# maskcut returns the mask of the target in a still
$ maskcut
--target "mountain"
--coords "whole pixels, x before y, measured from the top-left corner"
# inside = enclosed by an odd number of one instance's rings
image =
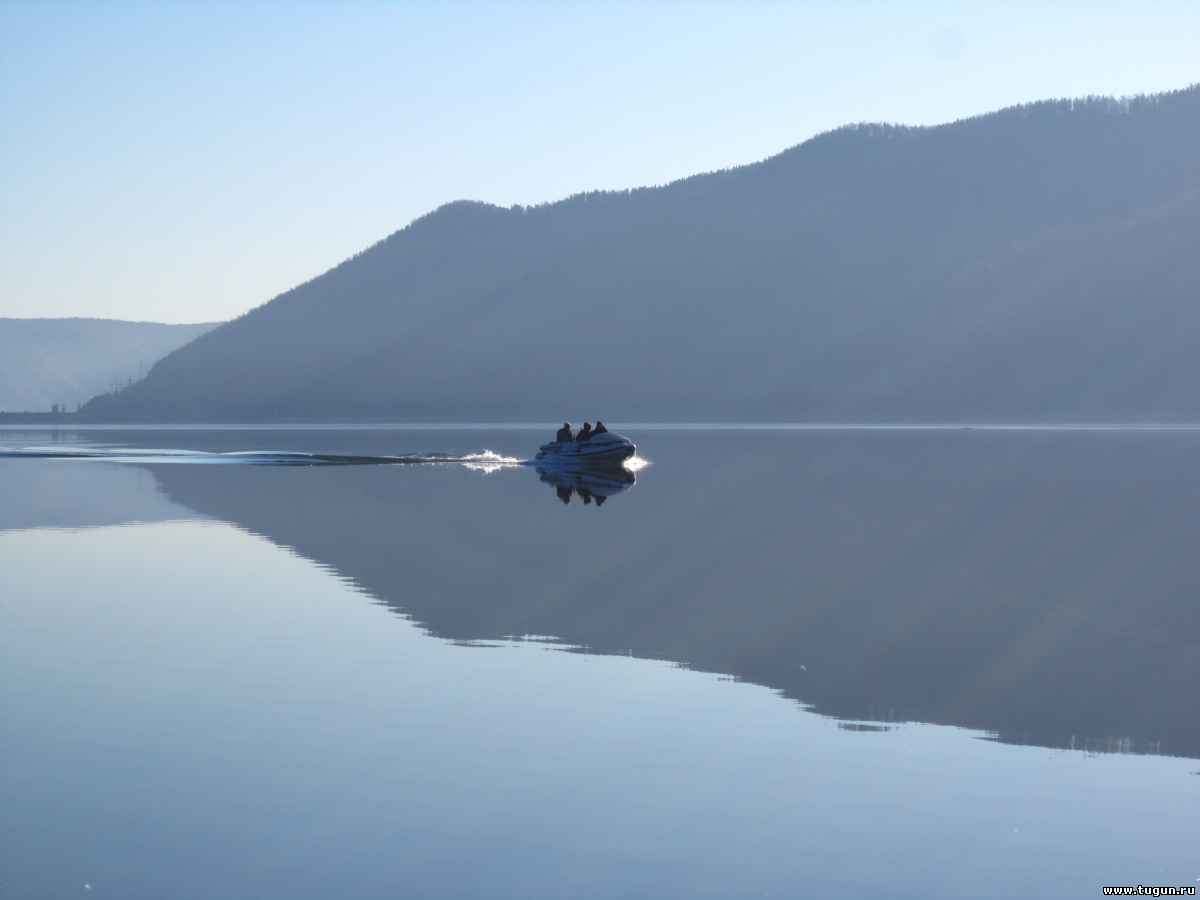
[[[830,420],[1195,419],[1200,365],[1191,336],[1200,326],[1200,260],[1191,248],[1200,244],[1200,91],[1199,87],[1150,97],[1040,102],[936,127],[857,125],[827,133],[759,163],[652,188],[584,194],[532,209],[456,201],[424,217],[348,261],[166,356],[142,382],[84,408],[91,418],[216,420],[549,419],[598,415],[615,419]]]
[[[179,325],[82,318],[58,319],[22,319],[0,318],[0,412],[50,411],[55,404],[69,411],[98,394],[111,391],[143,376],[156,361],[216,326],[212,324]]]

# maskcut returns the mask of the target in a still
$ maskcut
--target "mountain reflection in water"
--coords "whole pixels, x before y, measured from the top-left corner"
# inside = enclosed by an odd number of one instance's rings
[[[1200,562],[1192,537],[1200,509],[1197,434],[890,433],[681,432],[657,431],[641,441],[657,463],[632,492],[633,473],[605,485],[522,467],[485,476],[449,467],[286,468],[149,466],[169,502],[228,521],[329,567],[438,636],[469,644],[528,634],[552,635],[586,651],[665,659],[774,688],[819,713],[845,720],[847,729],[887,739],[882,723],[914,720],[983,729],[1002,741],[1055,747],[1200,756],[1200,725],[1193,712],[1200,662],[1187,648],[1200,627]],[[462,446],[499,446],[499,453],[519,453],[529,434],[456,436]],[[551,499],[593,501],[626,492],[604,515],[573,515]],[[377,444],[393,437],[343,435],[355,453],[390,452]],[[300,432],[271,438],[306,450],[331,439]],[[233,438],[194,436],[192,441],[209,448]]]
[[[523,471],[478,479],[453,470],[283,470],[154,468],[170,500],[240,525],[331,567],[438,636],[476,642],[521,634],[552,634],[587,650],[662,658],[773,687],[824,715],[876,722],[915,720],[980,728],[1004,741],[1051,746],[1200,756],[1200,730],[1191,699],[1200,664],[1181,644],[1200,628],[1200,567],[1191,536],[1200,507],[1200,478],[1193,464],[1200,438],[1189,435],[710,433],[703,436],[659,431],[652,436],[655,470],[608,515],[559,518]]]

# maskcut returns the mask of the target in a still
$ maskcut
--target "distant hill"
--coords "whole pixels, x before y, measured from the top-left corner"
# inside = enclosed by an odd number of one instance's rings
[[[468,201],[446,205],[326,273],[169,354],[132,388],[90,403],[84,413],[97,418],[224,420],[469,419],[547,419],[600,415],[615,419],[840,420],[1167,419],[1200,417],[1200,358],[1193,339],[1200,327],[1200,126],[1200,87],[1151,97],[1040,102],[936,127],[850,126],[813,139],[762,162],[653,188],[585,194],[539,207],[505,209]]]
[[[214,324],[178,325],[98,319],[22,319],[0,318],[0,412],[46,412],[56,405],[70,411],[100,393],[109,392],[145,375],[152,365],[167,354],[213,328]]]

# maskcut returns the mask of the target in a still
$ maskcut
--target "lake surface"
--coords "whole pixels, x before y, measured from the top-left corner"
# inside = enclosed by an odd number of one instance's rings
[[[0,463],[0,897],[47,897],[788,897],[859,893],[895,897],[1100,897],[1102,884],[1197,885],[1200,827],[1200,430],[723,430],[624,427],[650,463],[628,479],[596,484],[547,480],[526,464],[543,431],[496,428],[0,430],[0,450],[36,449]],[[399,465],[298,465],[292,456],[212,456],[245,451],[408,457]],[[462,461],[419,463],[433,453]]]

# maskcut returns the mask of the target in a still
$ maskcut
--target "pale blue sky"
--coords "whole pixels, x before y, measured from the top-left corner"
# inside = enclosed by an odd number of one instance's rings
[[[847,121],[937,123],[1037,98],[1164,91],[1200,81],[1200,3],[1192,2],[1069,4],[892,2],[684,3],[233,4],[16,3],[0,1],[0,198],[0,316],[101,316],[183,322],[231,318],[327,268],[444,202],[466,197],[503,204],[540,202],[583,190],[652,184],[765,157]]]

